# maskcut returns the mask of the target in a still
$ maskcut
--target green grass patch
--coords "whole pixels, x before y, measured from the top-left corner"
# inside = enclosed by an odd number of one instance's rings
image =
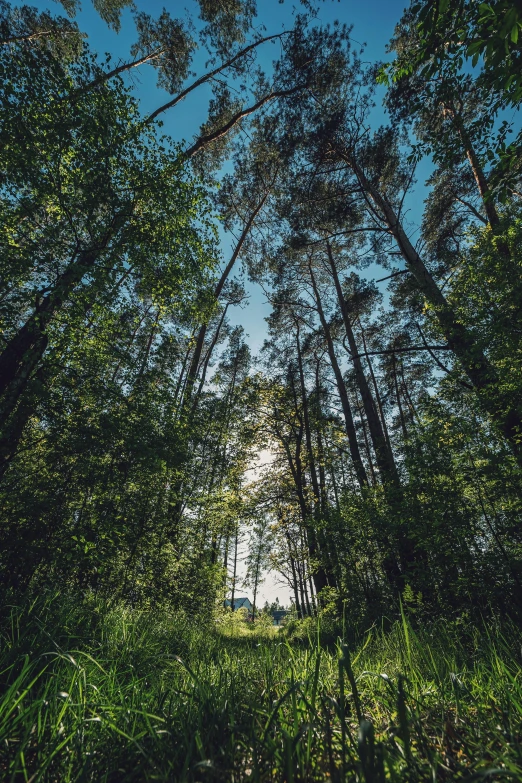
[[[372,629],[353,651],[341,643],[322,647],[315,632],[306,643],[292,641],[286,632],[254,631],[161,611],[148,613],[93,601],[79,603],[68,597],[40,598],[34,605],[3,607],[0,646],[0,779],[7,781],[97,781],[357,781],[375,783],[385,781],[522,780],[522,694],[519,633],[515,628],[444,626],[415,631],[406,616],[387,633]]]

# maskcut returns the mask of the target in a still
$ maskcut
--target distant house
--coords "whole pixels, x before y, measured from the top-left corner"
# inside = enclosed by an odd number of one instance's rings
[[[271,614],[273,618],[273,624],[277,626],[284,624],[285,619],[288,614],[287,610],[282,609],[280,610],[273,610]]]
[[[238,597],[234,599],[233,611],[237,611],[240,608],[246,608],[249,614],[252,612],[253,608],[252,604],[247,597]],[[225,607],[231,607],[231,600],[226,598],[225,603]]]

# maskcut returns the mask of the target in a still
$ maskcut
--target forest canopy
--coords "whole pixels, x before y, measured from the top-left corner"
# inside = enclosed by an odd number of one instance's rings
[[[433,4],[413,4],[396,27],[387,67],[365,63],[347,25],[322,26],[319,5],[291,18],[293,27],[263,35],[253,25],[255,6],[252,2],[200,3],[193,18],[153,17],[134,7],[137,40],[124,64],[102,59],[76,25],[74,4],[64,4],[67,18],[25,6],[2,5],[2,350],[1,355],[2,571],[5,588],[26,591],[49,583],[122,596],[125,600],[209,605],[236,585],[237,538],[250,538],[249,572],[275,568],[291,588],[296,612],[303,617],[326,605],[341,607],[353,624],[378,615],[407,589],[433,614],[517,606],[520,582],[519,473],[522,460],[520,353],[520,188],[517,168],[505,166],[519,146],[516,123],[505,114],[518,100],[513,80],[498,81],[517,57],[518,37],[511,31],[501,57],[477,45],[490,14],[498,13],[516,32],[518,21],[500,2],[478,16],[466,5],[438,14]],[[243,330],[228,319],[247,294],[238,272],[240,265],[272,302],[265,347],[255,361]],[[161,132],[164,114],[183,111],[183,97],[210,84],[208,115],[190,144],[180,145]],[[152,66],[171,99],[143,117],[134,84],[125,77],[137,67]],[[442,51],[436,42],[460,24],[473,28],[477,46],[460,51],[457,44]],[[406,205],[416,192],[425,193],[423,219],[414,243]],[[95,5],[105,23],[117,29],[124,3]],[[385,79],[388,125],[378,127],[371,118]],[[252,484],[245,473],[262,448],[270,454],[269,463]],[[432,164],[426,188],[416,181],[416,163],[427,156]],[[259,54],[276,38],[278,57],[267,70]],[[203,45],[211,59],[203,65],[195,54]]]

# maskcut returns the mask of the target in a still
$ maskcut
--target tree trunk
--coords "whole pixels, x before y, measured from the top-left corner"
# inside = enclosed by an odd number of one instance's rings
[[[236,525],[234,548],[233,575],[232,580],[231,605],[232,611],[235,611],[235,592],[237,573],[237,566],[238,544],[238,529]]]
[[[31,371],[39,365],[47,344],[46,330],[52,318],[70,296],[76,286],[92,267],[101,252],[108,244],[112,231],[106,234],[100,245],[95,249],[80,252],[76,261],[72,262],[59,277],[52,291],[42,297],[34,312],[20,329],[9,341],[0,355],[0,397],[3,398],[0,407],[0,429],[4,426],[19,400]]]
[[[394,239],[418,287],[432,307],[449,346],[457,358],[476,391],[484,409],[508,442],[518,462],[522,467],[522,416],[519,406],[508,395],[499,391],[502,385],[496,371],[486,357],[470,331],[460,322],[427,268],[410,241],[390,202],[368,179],[352,155],[341,153],[343,158],[355,173],[361,186],[373,203]]]
[[[367,348],[364,331],[362,325],[359,320],[359,326],[365,354],[375,393],[375,397],[377,402],[380,414],[383,430],[389,449],[392,450],[391,443],[387,426],[381,395],[380,395],[376,377],[374,372],[373,367]]]
[[[361,421],[361,426],[365,447],[365,449],[371,476],[371,482],[372,486],[377,486],[377,480],[373,463],[372,455],[366,429],[366,424],[363,411],[361,409],[357,395],[354,395],[358,414]]]
[[[16,454],[27,423],[34,411],[41,393],[40,388],[45,385],[45,365],[41,365],[29,383],[38,387],[36,391],[33,395],[29,389],[24,395],[0,432],[0,480],[2,479],[10,463]],[[41,354],[46,349],[44,345]]]
[[[293,555],[291,537],[288,531],[286,529],[284,533],[287,544],[289,558],[292,575],[292,580],[297,617],[301,619],[304,615],[304,612],[302,608],[302,601],[299,600],[299,592],[298,573],[296,567],[296,561]]]
[[[314,497],[314,518],[318,524],[321,520],[321,496],[312,443],[308,401],[299,336],[299,325],[296,324],[296,344],[303,410],[303,419],[313,493]],[[317,559],[318,564],[313,573],[314,582],[318,597],[322,589],[336,580],[331,574],[327,574],[323,561],[321,550],[319,546],[318,535],[313,526],[308,525],[307,532],[310,554]]]
[[[409,439],[405,418],[401,401],[399,388],[397,375],[396,358],[394,353],[392,356],[392,369],[395,393],[398,408],[399,412],[402,431],[405,442]]]
[[[292,580],[296,612],[298,618],[302,618],[303,616],[299,599],[298,589],[297,576],[294,558],[289,554],[290,561],[292,574]]]
[[[308,396],[305,381],[299,333],[299,325],[297,322],[296,327],[296,346],[301,393],[302,400],[303,418],[306,445],[309,463],[311,480],[315,503],[314,503],[316,511],[321,508],[321,498],[312,444],[309,410]]]
[[[202,365],[199,385],[193,401],[193,408],[196,406],[203,390],[209,363],[214,349],[218,341],[226,316],[229,305],[227,302],[215,331],[214,336],[209,346]]]
[[[328,502],[326,482],[325,461],[324,447],[321,429],[323,418],[320,402],[320,361],[316,355],[315,373],[317,420],[318,418],[317,437],[318,469],[319,475],[319,483],[321,499],[321,510],[324,516],[328,513]]]
[[[252,623],[255,623],[256,609],[256,603],[258,584],[258,575],[256,572],[256,576],[254,584],[253,595],[253,602],[252,619]]]
[[[324,313],[318,289],[311,267],[309,269],[318,312],[327,344],[327,349],[336,380],[338,392],[340,397],[345,421],[345,425],[350,451],[358,482],[361,489],[365,487],[369,484],[366,472],[360,453],[353,417],[343,376],[337,360],[329,326]]]
[[[214,291],[214,299],[218,301],[227,280],[234,266],[256,218],[263,206],[269,194],[267,191],[250,215],[244,227],[241,235],[235,247],[228,264],[222,273]],[[208,326],[208,322],[204,322],[201,326],[199,330],[193,355],[187,378],[186,394],[187,405],[192,401],[193,389],[197,376],[204,344],[206,334]]]
[[[400,367],[401,379],[402,383],[401,384],[404,391],[404,395],[410,412],[412,426],[413,424],[414,426],[415,420],[419,418],[409,391],[405,376],[404,369],[404,364],[401,357],[399,361]]]
[[[487,178],[475,150],[468,132],[465,127],[461,115],[450,106],[447,110],[451,115],[460,138],[474,177],[484,208],[489,224],[494,231],[499,225],[500,221],[497,211],[493,202],[490,197]]]
[[[306,612],[307,616],[312,616],[312,611],[309,599],[308,592],[306,584],[306,575],[302,572],[304,572],[304,561],[301,561],[301,563],[298,563],[298,568],[300,587],[302,601],[302,605],[306,607]]]
[[[388,482],[399,484],[398,474],[393,455],[386,438],[371,391],[364,372],[351,321],[339,278],[330,243],[327,240],[327,252],[339,304],[355,370],[355,379],[360,393],[373,447],[375,452],[377,464],[383,483]]]

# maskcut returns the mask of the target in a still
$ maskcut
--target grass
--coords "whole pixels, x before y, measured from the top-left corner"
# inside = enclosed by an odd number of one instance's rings
[[[4,608],[1,622],[0,681],[0,780],[17,782],[122,781],[358,781],[362,782],[522,780],[522,689],[520,669],[520,636],[515,628],[436,627],[415,633],[406,617],[386,634],[373,630],[355,651],[338,643],[328,648],[320,645],[315,631],[308,641],[292,641],[285,632],[245,632],[244,628],[203,623],[166,612],[144,613],[119,606],[111,609],[100,602],[79,603],[70,598],[43,598],[30,606]]]

